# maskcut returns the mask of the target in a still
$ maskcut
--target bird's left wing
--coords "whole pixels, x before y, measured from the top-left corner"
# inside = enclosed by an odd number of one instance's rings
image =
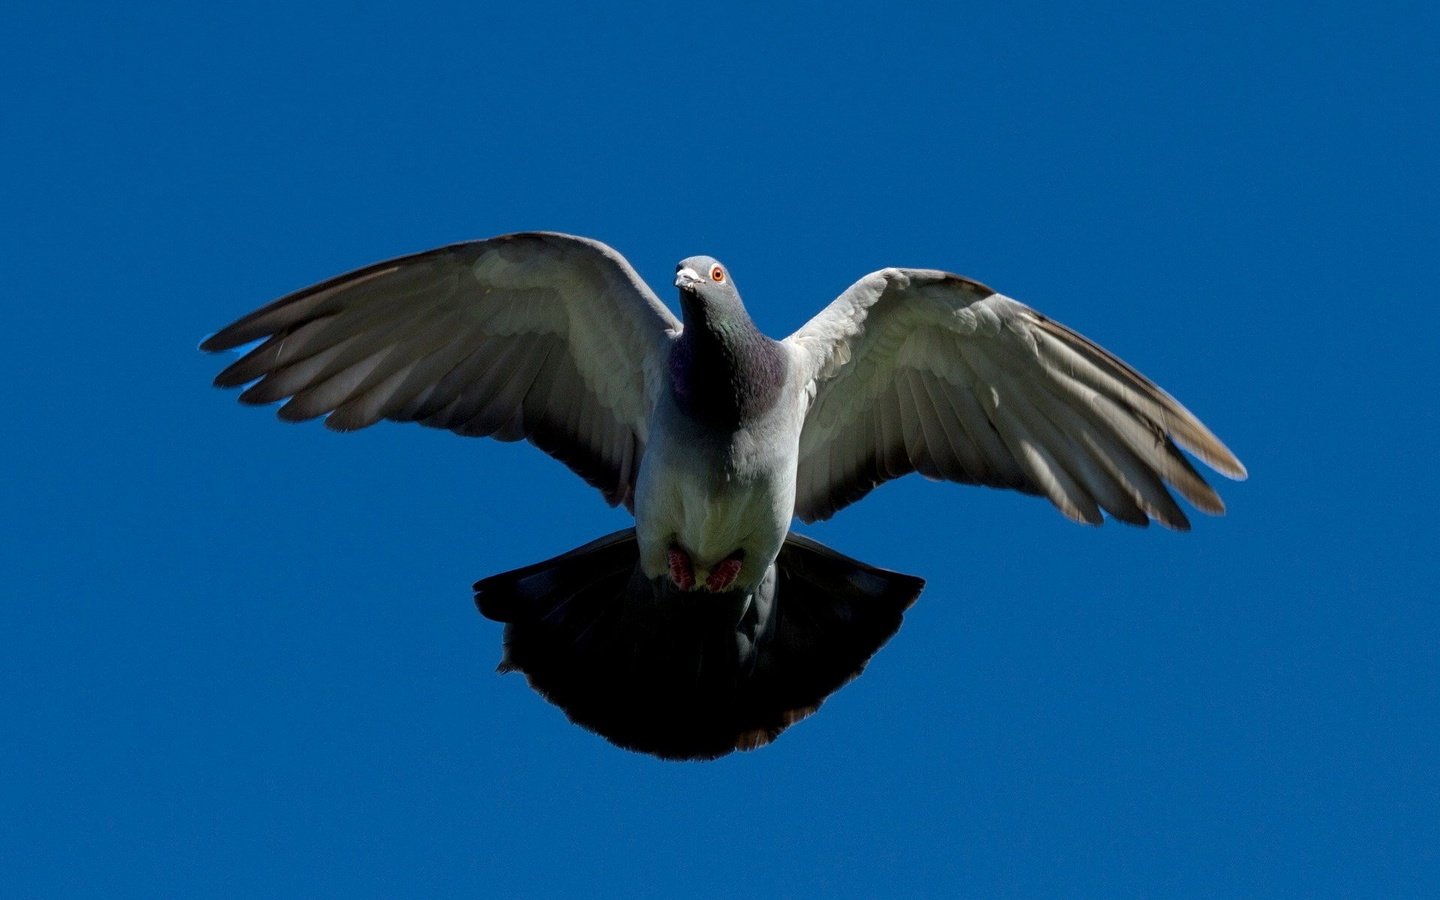
[[[786,341],[798,363],[811,402],[800,436],[795,514],[804,521],[824,520],[886,480],[917,471],[930,478],[1011,488],[1047,497],[1072,520],[1099,524],[1103,509],[1122,521],[1143,526],[1153,519],[1180,530],[1189,522],[1167,488],[1167,483],[1203,512],[1223,513],[1221,499],[1177,449],[1177,443],[1228,477],[1245,477],[1239,461],[1199,420],[1151,381],[1093,342],[1022,304],[966,278],[933,270],[885,269],[862,278]]]
[[[525,233],[453,245],[380,263],[297,292],[238,320],[201,344],[203,350],[222,351],[265,339],[215,378],[218,387],[236,387],[254,382],[239,398],[250,404],[290,399],[277,412],[282,419],[298,421],[325,415],[328,427],[344,431],[366,427],[382,419],[414,421],[466,435],[528,440],[569,466],[614,503],[630,503],[648,431],[648,419],[670,342],[682,325],[615,250],[594,240],[554,233]]]

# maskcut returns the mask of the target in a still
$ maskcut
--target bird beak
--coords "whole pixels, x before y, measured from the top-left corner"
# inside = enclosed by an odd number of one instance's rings
[[[701,277],[692,269],[688,267],[682,267],[677,270],[675,281],[676,286],[683,289],[691,289],[702,281]]]

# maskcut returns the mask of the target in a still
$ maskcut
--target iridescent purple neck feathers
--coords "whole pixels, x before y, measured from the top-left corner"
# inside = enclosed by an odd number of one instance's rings
[[[717,310],[682,290],[685,329],[670,353],[669,366],[671,391],[680,409],[692,419],[717,429],[734,430],[769,410],[778,398],[786,376],[785,355],[779,344],[761,333],[741,307]]]

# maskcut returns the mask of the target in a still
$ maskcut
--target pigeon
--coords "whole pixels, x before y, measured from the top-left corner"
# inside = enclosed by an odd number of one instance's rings
[[[389,419],[537,445],[635,517],[633,526],[536,564],[479,580],[473,594],[482,615],[505,624],[500,672],[516,671],[574,722],[625,748],[669,759],[709,759],[767,744],[859,674],[898,629],[924,580],[862,563],[791,530],[792,523],[825,520],[885,482],[916,471],[928,479],[1012,489],[1046,498],[1070,520],[1190,528],[1172,490],[1201,512],[1220,515],[1225,505],[1179,448],[1231,479],[1247,476],[1239,460],[1197,418],[1145,376],[1082,335],[973,280],[939,270],[888,268],[864,276],[784,341],[765,336],[749,316],[729,269],[709,256],[689,257],[676,266],[679,320],[617,251],[591,238],[530,231],[452,245],[375,264],[289,295],[228,325],[200,345],[207,352],[250,348],[214,379],[249,404],[275,403],[283,421],[323,418],[329,429],[349,432]]]

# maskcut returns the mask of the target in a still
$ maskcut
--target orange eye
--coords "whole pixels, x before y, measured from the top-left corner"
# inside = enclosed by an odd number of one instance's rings
[[[712,280],[718,283],[723,283],[725,279],[725,273],[721,266],[715,264],[710,271],[710,276]]]

